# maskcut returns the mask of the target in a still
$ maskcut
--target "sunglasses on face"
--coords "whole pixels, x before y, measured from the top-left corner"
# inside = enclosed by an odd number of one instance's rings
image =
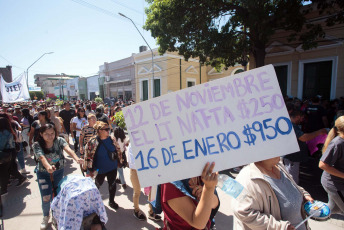
[[[110,128],[106,128],[104,129],[99,129],[101,130],[108,131],[106,132],[110,131]]]

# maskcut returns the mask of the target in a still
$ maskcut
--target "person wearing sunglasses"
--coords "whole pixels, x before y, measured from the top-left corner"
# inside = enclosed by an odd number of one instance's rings
[[[96,136],[92,137],[86,145],[84,150],[85,154],[85,160],[84,169],[90,177],[95,177],[95,183],[98,189],[103,184],[105,177],[107,177],[109,194],[109,206],[114,209],[118,209],[118,204],[114,201],[116,190],[116,185],[117,167],[118,161],[122,160],[120,148],[115,138],[109,135],[110,128],[108,124],[101,121],[97,121],[93,127],[96,130],[97,134]]]

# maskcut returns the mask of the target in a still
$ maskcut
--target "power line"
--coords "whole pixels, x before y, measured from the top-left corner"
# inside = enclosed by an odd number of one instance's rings
[[[121,20],[123,21],[125,20],[121,19],[123,18],[117,15],[119,14],[113,13],[110,11],[104,9],[95,5],[90,3],[83,0],[70,0],[76,3],[86,7],[97,11],[104,14]],[[136,24],[142,26],[140,27],[144,26],[139,23],[135,22]]]
[[[12,65],[12,63],[7,59],[1,55],[0,56],[0,57],[6,61],[10,64]]]
[[[133,8],[127,6],[114,0],[109,0],[116,4],[128,9],[133,11],[139,14],[141,14],[143,13]]]

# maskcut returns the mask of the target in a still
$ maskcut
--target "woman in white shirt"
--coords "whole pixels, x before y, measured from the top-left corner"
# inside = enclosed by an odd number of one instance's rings
[[[76,135],[74,138],[75,140],[74,147],[76,153],[79,149],[79,139],[82,128],[88,124],[87,119],[84,108],[80,107],[79,107],[77,111],[77,116],[73,118],[71,123],[72,129],[71,131],[76,131]]]

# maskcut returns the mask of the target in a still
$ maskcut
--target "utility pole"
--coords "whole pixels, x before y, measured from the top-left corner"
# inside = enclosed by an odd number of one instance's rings
[[[151,52],[152,58],[152,73],[153,87],[152,92],[153,90],[153,99],[155,96],[155,89],[154,72],[154,55],[152,50],[148,43],[139,30],[136,25],[131,18],[128,17],[121,13],[119,13],[119,15],[130,20],[137,30],[149,48]]]

